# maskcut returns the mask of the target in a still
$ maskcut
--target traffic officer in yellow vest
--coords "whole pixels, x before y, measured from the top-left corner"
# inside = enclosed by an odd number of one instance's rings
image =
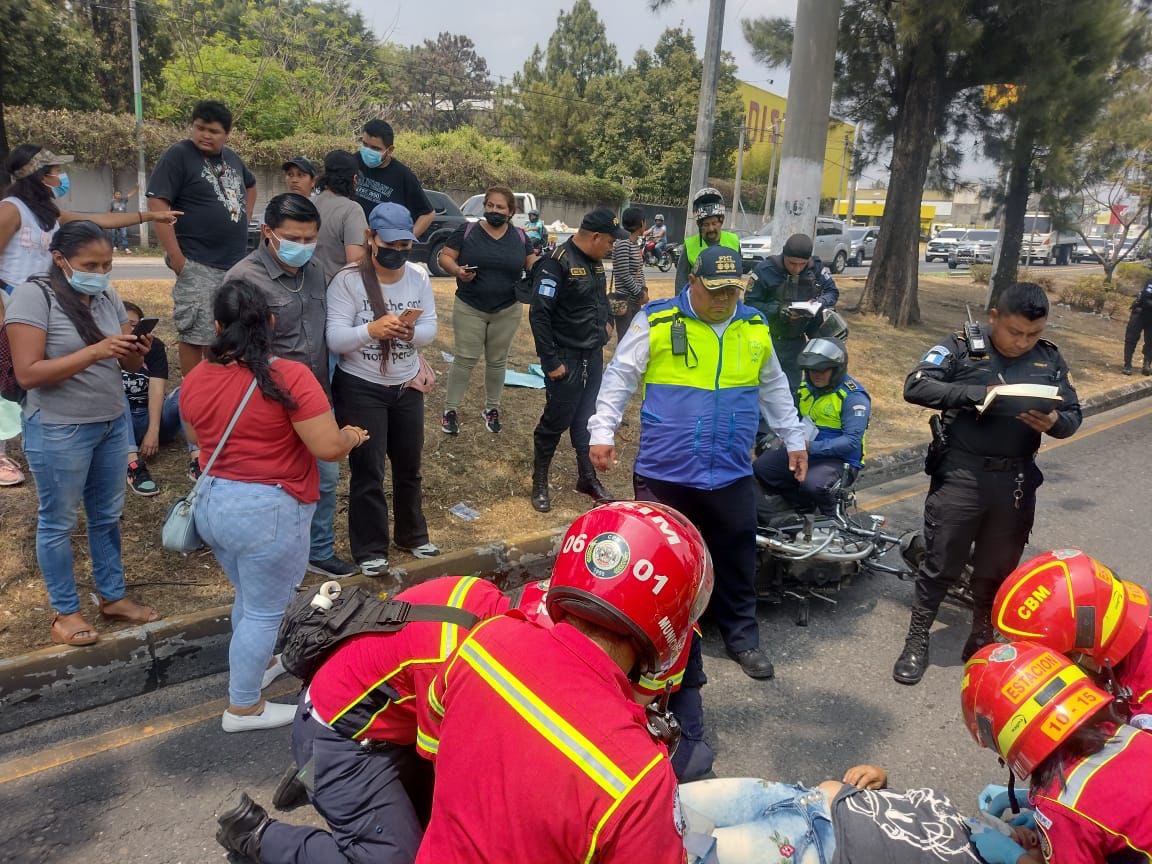
[[[692,206],[699,233],[685,238],[683,253],[679,258],[675,277],[675,288],[681,291],[686,285],[698,259],[699,254],[705,249],[717,245],[725,247],[735,251],[737,261],[741,261],[739,236],[733,232],[723,231],[722,226],[726,213],[724,198],[716,188],[706,187],[699,190],[693,198]]]
[[[807,429],[809,464],[807,474],[801,484],[789,470],[787,453],[779,449],[767,450],[754,462],[754,474],[764,487],[778,493],[796,505],[815,504],[824,514],[831,515],[835,505],[829,490],[841,477],[847,465],[857,470],[863,466],[865,438],[871,410],[870,398],[861,384],[847,374],[848,354],[845,345],[841,339],[820,337],[810,340],[798,357],[803,379],[798,389],[799,413]]]
[[[594,413],[588,423],[591,440],[590,456],[597,469],[608,470],[615,461],[614,435],[633,392],[644,382],[640,442],[633,478],[636,499],[660,501],[681,511],[701,532],[715,562],[716,584],[708,611],[720,630],[728,653],[751,678],[772,678],[774,669],[761,647],[756,615],[755,566],[756,497],[751,452],[761,411],[786,445],[789,468],[799,482],[804,480],[808,459],[803,432],[786,379],[776,359],[768,329],[760,313],[739,301],[743,286],[740,253],[719,244],[700,252],[688,286],[673,298],[649,302],[635,318],[604,374]],[[681,693],[704,683],[698,649],[693,652]]]

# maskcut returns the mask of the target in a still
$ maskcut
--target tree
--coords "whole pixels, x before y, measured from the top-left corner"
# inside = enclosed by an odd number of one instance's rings
[[[435,40],[425,40],[423,44],[407,49],[402,59],[403,71],[402,80],[393,86],[393,103],[405,112],[407,125],[414,130],[430,132],[448,131],[473,122],[477,104],[490,98],[492,85],[486,60],[477,53],[474,42],[467,36],[441,32]]]
[[[127,0],[75,0],[74,5],[78,13],[82,13],[99,47],[100,62],[96,76],[106,109],[113,112],[132,113],[134,109],[132,69],[130,63],[130,18]],[[145,86],[155,88],[159,86],[164,65],[171,55],[173,48],[168,28],[162,25],[163,9],[142,0],[137,5],[136,15],[139,40],[141,76]]]
[[[0,63],[3,67],[5,98],[8,105],[31,105],[40,107],[96,110],[106,107],[99,86],[100,56],[97,43],[85,18],[74,6],[41,0],[0,0],[0,17],[4,22],[3,49],[0,53]]]

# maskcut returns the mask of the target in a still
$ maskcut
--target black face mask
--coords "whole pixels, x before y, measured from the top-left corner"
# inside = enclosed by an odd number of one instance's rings
[[[489,211],[484,213],[485,220],[493,227],[500,227],[506,224],[508,220],[508,216],[497,212]]]
[[[376,250],[375,257],[378,264],[385,269],[393,270],[402,268],[409,258],[410,250],[406,249],[394,249],[386,247],[381,247]]]

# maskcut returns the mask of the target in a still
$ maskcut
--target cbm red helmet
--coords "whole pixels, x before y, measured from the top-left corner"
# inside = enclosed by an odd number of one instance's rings
[[[546,611],[556,623],[571,615],[631,639],[639,654],[640,673],[665,673],[677,658],[710,597],[714,579],[710,555],[698,530],[681,514],[667,506],[650,502],[620,501],[596,507],[574,521],[563,538],[546,594]]]
[[[525,583],[507,594],[509,600],[510,608],[520,610],[530,620],[546,625],[551,624],[545,601],[549,585],[549,579],[544,579]]]
[[[1077,666],[1053,649],[1033,643],[1017,642],[1008,644],[993,643],[978,650],[966,664],[961,686],[961,701],[965,723],[977,744],[999,753],[1017,777],[1025,779],[1076,730],[1092,719],[1112,701],[1112,696],[1099,687]]]
[[[1117,579],[1108,568],[1078,549],[1058,549],[1038,555],[1016,568],[999,587],[993,606],[993,625],[1009,639],[1033,641],[1067,655],[1082,654],[1088,656],[1100,667],[1115,666],[1130,652],[1146,629],[1149,618],[1149,597],[1140,586]]]

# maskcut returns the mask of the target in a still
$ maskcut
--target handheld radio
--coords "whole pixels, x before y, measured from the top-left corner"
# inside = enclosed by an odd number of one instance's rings
[[[982,359],[988,357],[988,346],[982,328],[973,318],[970,308],[966,303],[967,319],[963,324],[963,331],[968,347],[968,354],[975,359]]]

